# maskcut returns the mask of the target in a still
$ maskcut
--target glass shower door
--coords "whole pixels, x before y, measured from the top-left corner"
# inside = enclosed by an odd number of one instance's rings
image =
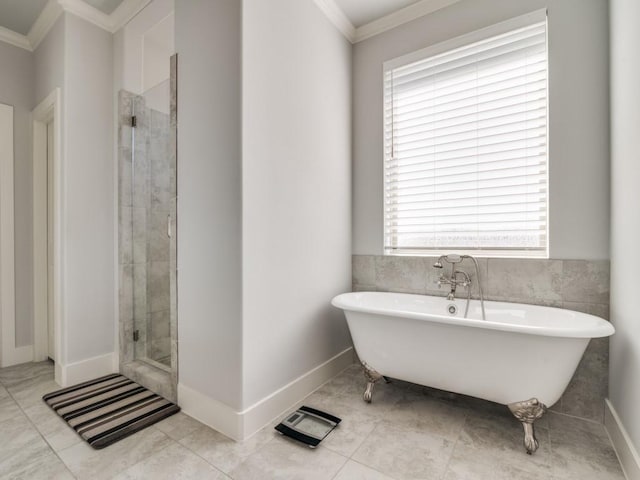
[[[151,88],[142,95],[135,95],[132,101],[132,193],[132,222],[134,267],[133,296],[134,304],[133,321],[134,353],[135,359],[145,361],[157,367],[169,370],[174,367],[175,357],[171,350],[175,349],[177,292],[176,285],[176,127],[175,68],[171,68],[171,78]],[[172,59],[172,67],[175,62],[175,55]]]

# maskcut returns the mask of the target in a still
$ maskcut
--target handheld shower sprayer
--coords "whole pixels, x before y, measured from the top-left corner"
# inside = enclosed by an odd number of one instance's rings
[[[443,268],[443,264],[442,262],[443,260],[453,265],[462,262],[463,258],[465,257],[455,254],[450,254],[448,255],[443,255],[439,257],[437,261],[432,265],[434,266],[432,267],[441,269]]]

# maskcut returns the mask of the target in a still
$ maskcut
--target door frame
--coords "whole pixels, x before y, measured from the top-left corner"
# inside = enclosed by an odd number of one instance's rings
[[[61,133],[62,119],[61,89],[56,87],[32,112],[33,128],[33,260],[34,285],[33,292],[34,318],[34,340],[33,361],[44,361],[48,356],[48,279],[47,243],[48,239],[47,216],[47,184],[48,180],[47,155],[47,125],[53,121],[53,129],[54,145],[52,158],[53,170],[53,271],[53,296],[54,354],[56,361],[56,381],[58,377],[58,368],[62,363],[63,293],[62,270],[62,208],[62,181],[62,137]]]

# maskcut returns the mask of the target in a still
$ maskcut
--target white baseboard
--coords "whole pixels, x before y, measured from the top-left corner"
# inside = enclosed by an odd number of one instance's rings
[[[240,414],[236,411],[227,405],[217,401],[198,391],[179,383],[177,391],[178,403],[184,413],[235,440],[242,440],[241,433],[242,431]]]
[[[61,365],[56,362],[56,382],[65,387],[87,381],[102,376],[118,372],[118,355],[114,352],[91,358],[85,360],[65,365]]]
[[[266,397],[240,413],[243,419],[243,439],[248,438],[262,428],[294,406],[304,398],[348,367],[353,364],[353,348],[349,347],[342,352]]]
[[[617,413],[610,401],[606,398],[605,403],[605,426],[627,479],[628,480],[640,480],[640,457]]]
[[[342,352],[246,409],[239,412],[234,409],[182,384],[178,384],[178,403],[186,414],[237,441],[245,440],[291,408],[297,403],[353,363],[353,348],[351,347]]]

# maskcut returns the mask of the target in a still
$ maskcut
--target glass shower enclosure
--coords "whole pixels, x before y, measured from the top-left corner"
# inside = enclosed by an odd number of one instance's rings
[[[176,132],[177,128],[176,75],[177,56],[171,56],[170,78],[139,95],[123,90],[119,92],[119,150],[120,310],[120,345],[121,365],[140,362],[170,374],[174,391],[177,378],[177,341],[176,214],[177,193],[176,188]]]

